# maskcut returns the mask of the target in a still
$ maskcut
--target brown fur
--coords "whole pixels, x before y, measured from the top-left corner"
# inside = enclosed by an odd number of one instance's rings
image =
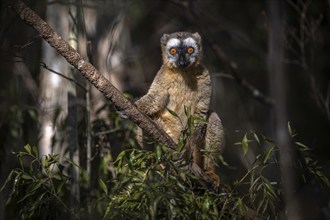
[[[169,35],[164,35],[161,40],[161,44],[164,62],[162,66],[149,89],[148,93],[135,103],[140,110],[153,118],[160,127],[164,129],[171,138],[177,143],[181,132],[185,127],[187,123],[187,118],[184,112],[184,106],[189,107],[192,116],[206,119],[208,122],[206,126],[202,123],[196,125],[196,130],[200,134],[194,134],[195,137],[188,147],[193,148],[193,161],[202,168],[214,180],[214,186],[219,186],[219,178],[216,174],[216,163],[218,156],[222,151],[224,144],[224,134],[221,120],[215,112],[210,112],[209,108],[211,96],[211,80],[208,70],[200,64],[201,58],[200,52],[197,61],[187,68],[183,69],[175,68],[168,62],[165,49],[166,42],[173,37],[183,38],[192,37],[197,41],[201,50],[201,41],[200,37],[197,33],[193,34],[185,32],[180,32]],[[201,153],[200,149],[205,149],[212,152],[206,157]],[[179,116],[177,117],[170,113],[167,109],[174,111]],[[140,142],[142,139],[142,134],[140,131],[139,136]],[[203,130],[206,132],[201,132]]]

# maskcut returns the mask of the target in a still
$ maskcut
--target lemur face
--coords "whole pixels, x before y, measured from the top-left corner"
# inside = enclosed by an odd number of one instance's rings
[[[164,52],[168,62],[172,67],[182,69],[187,68],[199,61],[200,53],[200,37],[197,33],[193,34],[186,32],[178,32],[170,35],[165,35],[162,37],[163,51]]]

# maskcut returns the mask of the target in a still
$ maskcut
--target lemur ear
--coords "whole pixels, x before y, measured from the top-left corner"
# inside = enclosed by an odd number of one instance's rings
[[[201,37],[198,32],[193,33],[192,36],[199,42],[197,43],[201,43]]]
[[[162,45],[164,45],[165,46],[168,40],[169,36],[169,34],[163,34],[162,38],[161,36],[161,41],[160,41]]]

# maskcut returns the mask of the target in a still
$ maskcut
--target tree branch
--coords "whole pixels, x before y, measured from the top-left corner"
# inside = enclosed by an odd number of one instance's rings
[[[120,91],[116,88],[101,74],[98,71],[92,64],[82,58],[80,54],[74,49],[64,40],[43,20],[20,0],[12,0],[12,8],[19,16],[22,20],[34,28],[40,35],[40,36],[72,65],[91,83],[108,99],[115,105],[118,110],[122,112],[131,120],[141,128],[148,136],[171,149],[177,149],[177,146],[173,140],[153,121],[147,116],[141,112],[128,100],[124,97]],[[190,172],[199,177],[202,184],[208,187],[212,185],[212,180],[208,178],[197,164],[192,164],[190,167]]]

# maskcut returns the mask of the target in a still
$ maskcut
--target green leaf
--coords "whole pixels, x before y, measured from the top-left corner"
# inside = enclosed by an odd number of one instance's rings
[[[175,112],[172,110],[168,108],[167,109],[171,115],[175,116],[176,118],[180,118],[179,117],[176,112]]]
[[[22,151],[18,152],[17,155],[16,153],[17,157],[21,157],[26,155],[30,155],[26,152],[20,152]]]
[[[114,163],[115,164],[117,164],[117,169],[120,169],[122,165],[124,156],[126,155],[126,151],[122,151],[117,157]]]
[[[207,120],[205,118],[197,117],[192,117],[193,122],[197,122],[205,124],[207,124]]]
[[[265,201],[261,200],[260,200],[257,207],[256,211],[259,212],[265,203]]]
[[[295,142],[296,145],[300,146],[302,151],[308,151],[311,149],[309,147],[305,145],[300,142]]]
[[[32,149],[32,151],[36,158],[40,157],[39,156],[38,150],[36,146],[33,146]]]
[[[29,116],[33,119],[37,119],[37,115],[35,110],[31,109],[28,109],[27,112]]]
[[[30,155],[31,153],[31,146],[28,144],[24,146],[24,148]]]
[[[162,151],[161,146],[157,145],[156,148],[156,156],[158,161],[161,160],[162,155]]]
[[[21,179],[30,180],[34,180],[32,176],[29,174],[25,172],[24,172],[21,177],[23,178]]]
[[[253,132],[253,135],[255,139],[258,143],[259,145],[260,143],[260,142],[259,138],[257,134]]]
[[[62,181],[61,175],[59,173],[55,173],[52,177],[55,179],[60,181],[61,179]]]
[[[73,160],[69,158],[65,158],[67,162],[73,166],[78,168],[81,169],[81,167]],[[49,161],[50,165],[51,164],[59,162],[59,158],[57,157],[53,158],[52,156]]]
[[[186,117],[189,117],[190,115],[190,111],[189,107],[185,106],[184,107],[184,112]]]
[[[17,175],[17,172],[14,172],[17,170],[12,170],[2,186],[0,190],[0,194],[2,192],[8,183],[12,180],[14,175]]]
[[[210,204],[211,202],[209,196],[207,196],[204,200],[202,207],[203,207],[203,211],[204,209],[205,211],[210,209]]]
[[[152,220],[157,219],[156,217],[157,215],[157,209],[158,203],[162,197],[160,196],[159,196],[150,204],[149,208],[149,212]]]
[[[41,180],[33,184],[29,185],[29,186],[26,191],[26,193],[23,198],[20,199],[17,203],[23,202],[25,200],[30,197],[34,198],[32,197],[36,192],[36,190],[40,188],[45,181],[48,181],[44,179],[45,180]]]
[[[107,194],[108,194],[108,190],[106,185],[102,179],[99,179],[99,182],[98,180],[100,188]]]
[[[44,161],[43,159],[44,165],[45,166],[43,167],[48,168],[49,164],[49,158],[46,154]]]
[[[57,187],[56,192],[57,194],[61,193],[62,189],[66,182],[67,181],[64,181],[60,182],[60,183]]]
[[[270,148],[266,153],[264,158],[263,163],[266,163],[268,160],[270,156],[274,149],[274,146]]]
[[[184,146],[184,138],[182,133],[181,132],[178,143],[177,151],[180,152],[183,150]]]
[[[243,155],[245,156],[248,150],[248,143],[247,134],[245,134],[243,139],[241,143],[242,145]]]
[[[220,154],[218,157],[220,161],[224,166],[228,166],[228,164],[224,159],[222,155]]]
[[[237,207],[241,214],[245,215],[246,211],[245,207],[241,198],[238,198],[235,205]]]
[[[290,124],[290,121],[289,120],[287,124],[288,128],[289,134],[292,138],[293,134],[293,131]]]

